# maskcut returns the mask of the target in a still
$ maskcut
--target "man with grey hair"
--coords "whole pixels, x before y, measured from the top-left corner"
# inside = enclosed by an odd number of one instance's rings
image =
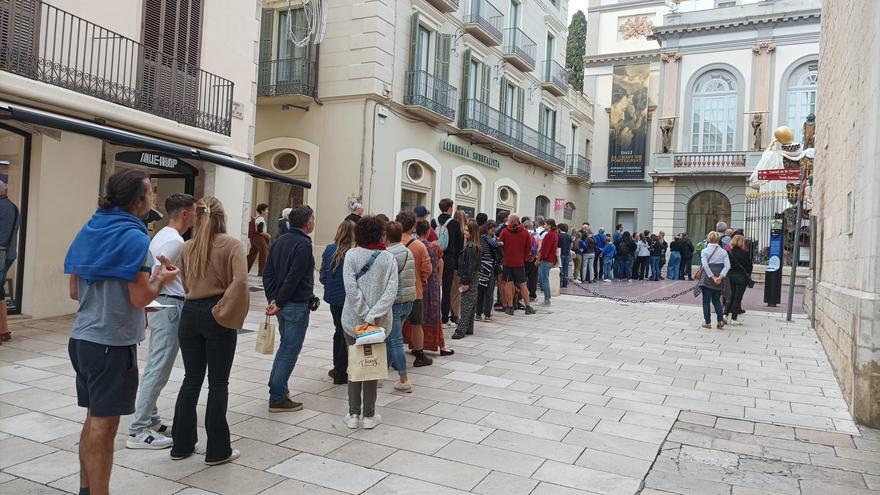
[[[723,221],[718,221],[720,222],[717,222],[715,231],[719,233],[723,233],[728,227],[727,223]]]
[[[7,273],[17,256],[17,235],[20,224],[20,216],[18,208],[7,196],[7,183],[0,179],[0,343],[11,340],[11,333],[8,328],[6,296],[5,292]]]

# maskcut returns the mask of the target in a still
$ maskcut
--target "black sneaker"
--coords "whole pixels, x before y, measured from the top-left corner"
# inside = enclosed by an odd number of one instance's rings
[[[512,307],[508,307],[504,309],[505,314],[512,316],[514,315],[514,308]]]
[[[530,305],[525,307],[525,314],[527,315],[531,315],[536,313],[536,310]]]
[[[456,331],[451,337],[453,339],[461,339],[465,337],[465,335],[461,333]]]
[[[413,367],[421,367],[428,366],[432,365],[433,361],[432,359],[425,357],[422,351],[419,355],[417,355],[413,363]]]
[[[290,398],[286,398],[280,402],[273,404],[269,404],[269,412],[277,413],[280,412],[292,412],[299,411],[303,409],[303,405],[304,404],[292,401]]]

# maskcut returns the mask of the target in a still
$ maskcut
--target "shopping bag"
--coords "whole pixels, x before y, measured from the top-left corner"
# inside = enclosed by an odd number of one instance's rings
[[[348,346],[348,377],[349,381],[358,382],[374,380],[382,380],[388,378],[388,363],[385,343],[378,344],[354,345]]]
[[[269,321],[270,319],[268,315],[265,321],[261,326],[258,332],[255,345],[255,351],[262,354],[270,355],[274,353],[275,343],[275,325]]]

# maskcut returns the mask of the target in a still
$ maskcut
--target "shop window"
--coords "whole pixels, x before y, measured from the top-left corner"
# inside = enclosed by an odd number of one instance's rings
[[[535,201],[535,216],[541,216],[545,218],[549,217],[550,205],[550,201],[548,197],[542,196],[538,196]]]
[[[417,206],[426,204],[426,193],[415,191],[407,189],[402,189],[400,211],[413,211]]]
[[[27,210],[27,184],[29,173],[30,135],[16,128],[0,124],[0,179],[6,186],[6,197],[16,207],[8,209],[18,211],[18,218],[13,222],[0,222],[4,228],[0,230],[0,244],[8,245],[8,252],[15,253],[15,259],[0,281],[2,291],[6,297],[5,303],[10,314],[21,313],[21,286],[24,263],[24,253]],[[4,207],[0,212],[6,214],[8,210]],[[13,218],[9,217],[3,217],[7,221]],[[5,259],[0,259],[0,263],[5,263]]]

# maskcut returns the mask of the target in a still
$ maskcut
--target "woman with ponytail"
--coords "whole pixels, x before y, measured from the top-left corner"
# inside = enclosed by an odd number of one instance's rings
[[[179,327],[180,350],[184,361],[185,375],[176,403],[173,427],[174,444],[171,451],[171,459],[178,460],[186,458],[193,454],[197,440],[196,406],[207,368],[209,387],[205,420],[207,435],[206,464],[213,465],[231,462],[241,455],[230,447],[230,434],[226,417],[228,394],[228,382],[237,342],[237,331],[241,328],[249,308],[249,298],[246,257],[241,243],[236,237],[226,234],[226,216],[221,202],[213,197],[205,197],[197,203],[197,215],[193,238],[185,243],[181,256],[180,269],[186,294]]]

